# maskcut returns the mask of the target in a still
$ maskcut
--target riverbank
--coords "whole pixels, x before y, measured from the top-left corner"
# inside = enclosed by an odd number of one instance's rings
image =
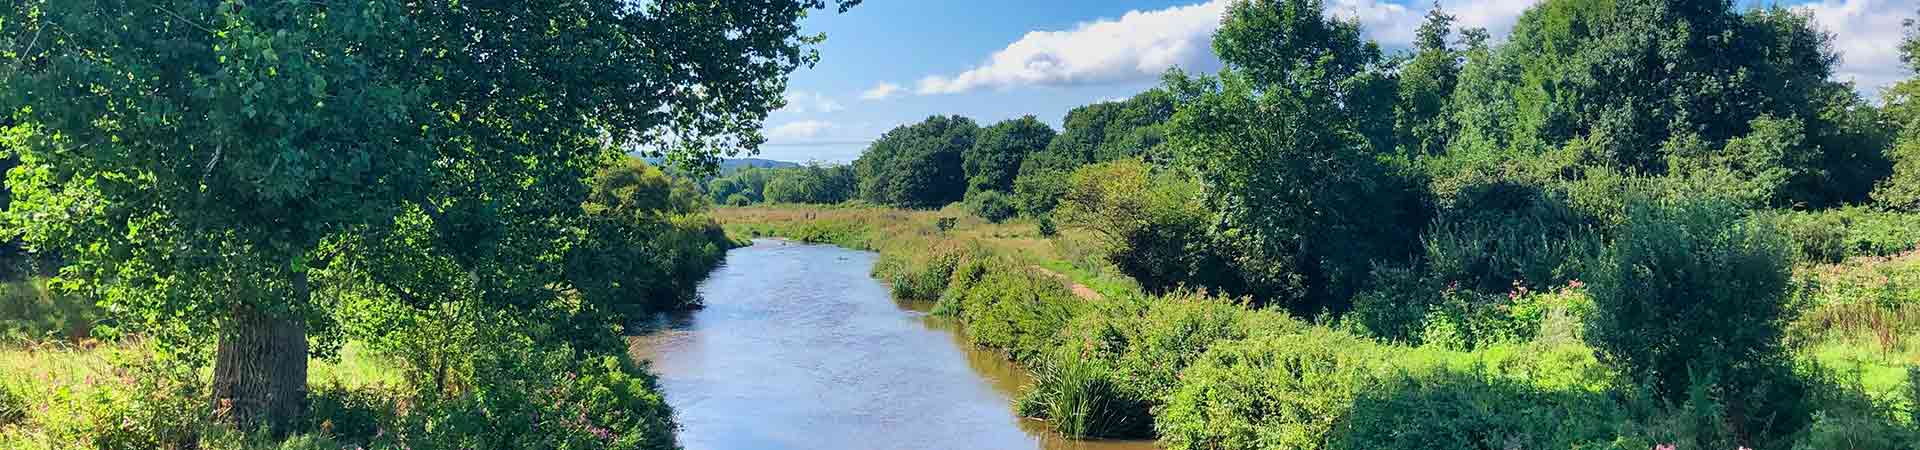
[[[1189,292],[1152,296],[1100,266],[1071,230],[1049,238],[1028,223],[990,224],[954,211],[910,211],[849,207],[722,208],[714,215],[735,236],[776,236],[878,251],[882,260],[873,271],[902,298],[938,299],[934,312],[962,322],[972,343],[997,350],[1038,374],[1018,401],[1019,410],[1071,435],[1153,437],[1170,449],[1265,448],[1600,448],[1643,449],[1674,442],[1707,442],[1720,400],[1711,392],[1699,392],[1700,401],[1666,405],[1600,361],[1581,338],[1581,315],[1591,302],[1583,285],[1512,294],[1514,318],[1492,322],[1532,327],[1519,338],[1495,339],[1465,349],[1433,335],[1421,347],[1382,343],[1346,331],[1349,325],[1331,317],[1306,322],[1281,312],[1249,308],[1238,301]],[[1911,348],[1897,342],[1883,351],[1846,343],[1871,329],[1900,334],[1906,321],[1882,327],[1832,320],[1836,325],[1802,334],[1795,368],[1814,384],[1801,405],[1814,413],[1814,423],[1777,448],[1829,448],[1842,442],[1854,448],[1899,448],[1912,437],[1913,419],[1896,414],[1913,401],[1904,368]],[[1808,314],[1844,315],[1830,305],[1858,304],[1856,295],[1914,295],[1897,282],[1915,271],[1912,263],[1859,268],[1846,264],[1809,270],[1853,275],[1885,273],[1889,283],[1856,283],[1848,290],[1817,288],[1807,296],[1846,297],[1822,299]],[[1074,282],[1096,287],[1103,301],[1076,295],[1061,280],[1030,270],[1031,265],[1057,269]]]

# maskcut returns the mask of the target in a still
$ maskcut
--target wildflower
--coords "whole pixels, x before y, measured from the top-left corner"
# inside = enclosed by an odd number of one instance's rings
[[[1655,446],[1653,450],[1677,450],[1676,445],[1670,443],[1668,444],[1660,444]]]

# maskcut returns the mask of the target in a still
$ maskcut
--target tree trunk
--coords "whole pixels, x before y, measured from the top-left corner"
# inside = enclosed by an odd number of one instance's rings
[[[291,425],[304,413],[307,393],[308,345],[304,319],[266,313],[250,307],[242,306],[235,309],[233,318],[220,338],[217,351],[213,384],[213,407],[216,418],[236,424],[245,429],[257,429],[264,426],[275,436],[282,436],[291,431]],[[294,309],[305,305],[310,294],[305,273],[294,275],[293,283]]]

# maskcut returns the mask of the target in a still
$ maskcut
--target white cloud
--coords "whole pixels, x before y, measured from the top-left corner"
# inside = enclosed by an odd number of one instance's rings
[[[1212,0],[1205,3],[1150,11],[1131,11],[1117,19],[1105,19],[1082,23],[1068,31],[1033,31],[990,56],[983,64],[954,75],[930,75],[919,81],[916,91],[921,95],[950,94],[989,88],[1002,89],[1021,86],[1057,86],[1153,80],[1175,65],[1198,72],[1213,71],[1221,65],[1211,48],[1211,39],[1230,0]],[[1371,37],[1390,47],[1408,45],[1428,9],[1427,2],[1415,7],[1383,0],[1333,0],[1327,5],[1329,15],[1359,20]],[[1457,27],[1485,27],[1496,36],[1504,36],[1524,10],[1538,0],[1446,0],[1441,6],[1457,17]]]
[[[1853,81],[1859,89],[1871,95],[1910,75],[1899,59],[1897,48],[1904,35],[1903,19],[1914,17],[1916,5],[1904,2],[1880,0],[1823,0],[1817,3],[1801,4],[1798,8],[1811,12],[1816,23],[1834,35],[1833,48],[1841,55],[1841,61],[1835,71],[1835,78],[1844,81]]]
[[[787,93],[785,97],[787,105],[781,110],[796,113],[806,113],[810,112],[821,113],[831,113],[845,109],[841,104],[822,94],[816,92],[801,90],[794,90]]]
[[[981,65],[952,76],[933,75],[921,79],[916,90],[922,95],[958,93],[985,88],[1005,88],[1030,85],[1076,85],[1152,79],[1174,64],[1202,70],[1218,65],[1210,47],[1210,37],[1227,5],[1227,0],[1215,0],[1208,3],[1150,11],[1131,11],[1117,19],[1105,19],[1082,23],[1067,31],[1032,31],[991,56]]]
[[[864,100],[886,100],[897,96],[903,93],[904,89],[897,84],[885,82],[881,82],[872,88],[865,91],[858,97]]]
[[[978,90],[1036,86],[1061,86],[1154,80],[1169,68],[1178,65],[1191,71],[1208,72],[1221,66],[1211,47],[1211,39],[1230,0],[1211,0],[1204,3],[1149,11],[1132,10],[1119,18],[1086,22],[1064,31],[1033,31],[995,52],[982,63],[958,74],[926,76],[914,89],[920,95],[951,94]],[[1853,81],[1870,94],[1909,75],[1895,50],[1903,34],[1902,20],[1914,16],[1913,0],[1792,0],[1805,2],[1796,7],[1812,12],[1816,22],[1835,34],[1834,47],[1843,55],[1835,77]],[[1327,0],[1327,15],[1359,20],[1370,37],[1390,49],[1410,46],[1415,31],[1432,5],[1430,0]],[[1495,40],[1505,40],[1522,14],[1541,0],[1439,0],[1440,7],[1456,17],[1455,29],[1486,28]],[[899,86],[883,83],[861,96],[869,99],[891,97],[899,92]]]
[[[767,130],[763,135],[771,141],[787,141],[806,140],[816,138],[824,132],[837,128],[835,124],[828,122],[816,120],[802,120],[782,124]]]

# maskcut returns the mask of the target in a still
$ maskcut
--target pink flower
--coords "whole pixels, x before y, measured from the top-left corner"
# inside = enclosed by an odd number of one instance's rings
[[[1677,450],[1676,445],[1670,443],[1668,444],[1660,444],[1655,446],[1652,450]]]

